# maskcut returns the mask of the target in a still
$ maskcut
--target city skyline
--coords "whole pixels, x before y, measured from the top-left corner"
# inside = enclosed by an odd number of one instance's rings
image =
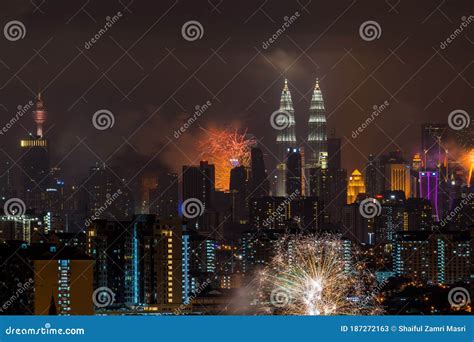
[[[77,8],[58,2],[2,5],[12,17],[4,24],[0,73],[0,196],[0,288],[21,288],[21,292],[0,291],[1,313],[63,315],[96,314],[181,315],[283,315],[466,314],[472,312],[474,233],[474,149],[471,56],[474,21],[468,2],[407,4],[372,1],[372,8],[349,0],[338,3],[247,4],[243,6],[221,2],[138,4],[112,0],[94,4],[77,2]]]

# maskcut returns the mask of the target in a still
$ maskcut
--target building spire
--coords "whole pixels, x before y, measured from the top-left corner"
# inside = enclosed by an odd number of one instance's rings
[[[46,110],[45,109],[41,91],[39,91],[37,97],[37,99],[35,109],[33,112],[33,119],[36,124],[37,130],[37,137],[43,138],[43,126],[46,120],[47,114]]]
[[[325,106],[318,78],[317,77],[312,96],[309,110],[308,133],[308,142],[310,149],[308,156],[308,165],[316,165],[320,163],[320,157],[322,152],[327,153],[327,136],[326,125]]]
[[[316,78],[315,91],[318,90],[320,90],[319,82],[319,78]]]

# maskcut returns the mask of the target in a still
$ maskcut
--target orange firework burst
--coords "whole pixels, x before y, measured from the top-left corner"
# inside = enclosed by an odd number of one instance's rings
[[[250,163],[250,149],[256,142],[254,138],[247,137],[246,132],[240,134],[237,130],[223,129],[210,129],[205,131],[206,137],[200,143],[200,148],[203,157],[215,165],[216,189],[224,191],[229,190],[230,176],[231,169],[236,166],[242,165],[247,167]]]

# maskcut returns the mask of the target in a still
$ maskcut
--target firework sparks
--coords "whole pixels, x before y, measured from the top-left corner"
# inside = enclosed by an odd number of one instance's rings
[[[203,158],[212,162],[215,166],[216,188],[224,191],[229,190],[230,176],[230,172],[232,168],[240,165],[249,166],[250,162],[250,148],[257,142],[252,138],[248,138],[245,131],[242,135],[236,130],[232,130],[226,129],[222,130],[216,129],[205,130],[207,138],[199,143]]]
[[[381,307],[376,303],[375,293],[369,289],[375,289],[375,283],[373,275],[367,271],[365,265],[355,261],[355,258],[345,256],[343,246],[343,240],[333,236],[323,235],[321,236],[288,236],[283,239],[278,248],[275,256],[261,276],[261,298],[267,298],[278,313],[293,315],[357,315],[382,313]]]

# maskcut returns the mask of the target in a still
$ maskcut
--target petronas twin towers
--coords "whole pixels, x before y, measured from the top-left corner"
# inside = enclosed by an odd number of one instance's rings
[[[305,168],[312,168],[320,166],[325,163],[325,159],[327,156],[327,138],[325,109],[324,102],[318,79],[317,78],[312,97],[309,110],[308,131],[307,140],[305,145],[303,163]],[[287,78],[281,95],[279,112],[283,112],[288,116],[285,128],[278,131],[276,140],[278,147],[278,158],[281,160],[277,166],[276,196],[287,196],[285,182],[286,166],[285,162],[289,152],[294,151],[298,146],[295,129],[296,122],[291,94],[288,85]]]

